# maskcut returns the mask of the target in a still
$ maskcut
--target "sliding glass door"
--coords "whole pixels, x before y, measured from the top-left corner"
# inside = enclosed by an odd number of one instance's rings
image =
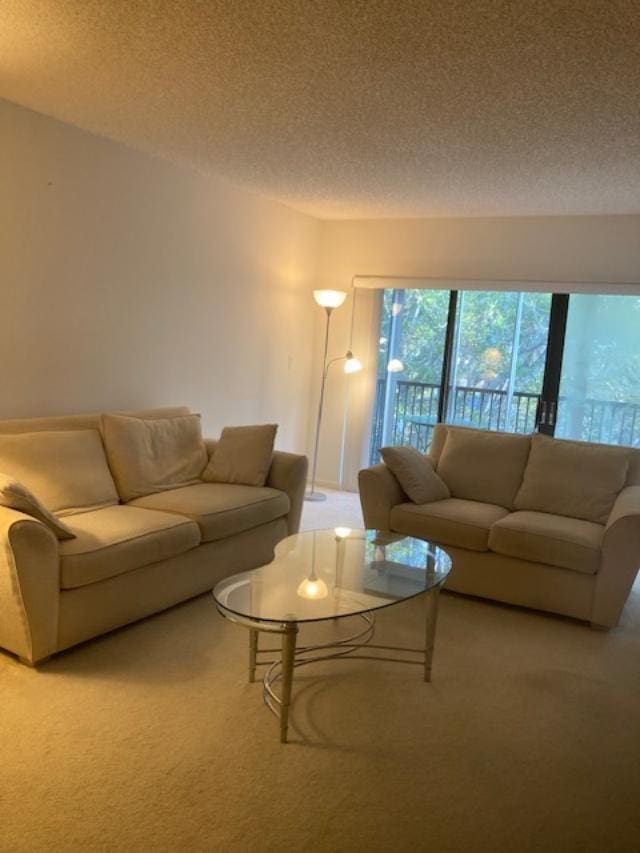
[[[374,425],[371,438],[371,462],[378,461],[377,449],[387,444],[410,444],[423,451],[428,445],[434,425],[440,421],[472,427],[526,433],[537,430],[550,435],[615,444],[640,445],[640,296],[573,295],[532,292],[416,290],[399,289],[384,291]]]
[[[635,446],[640,446],[640,296],[576,294],[570,296],[560,377],[557,421],[555,428],[555,436],[588,441]]]
[[[442,368],[445,353],[450,297],[450,291],[397,289],[384,291],[382,311],[375,410],[372,446],[376,448],[390,444],[409,444],[424,450],[429,443],[432,426],[437,423],[441,396]]]
[[[542,391],[549,330],[551,294],[533,293],[467,291],[459,294],[449,377],[445,420],[450,423],[501,431],[530,432],[535,428],[539,401]]]

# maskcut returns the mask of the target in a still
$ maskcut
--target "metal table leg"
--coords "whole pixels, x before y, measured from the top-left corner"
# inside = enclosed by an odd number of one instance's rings
[[[436,630],[440,586],[435,586],[426,596],[426,606],[425,613],[426,619],[424,677],[424,682],[430,682]]]
[[[255,676],[257,661],[259,634],[259,630],[250,627],[249,632],[249,683],[255,683]]]
[[[296,645],[296,639],[298,631],[298,625],[294,622],[287,622],[282,637],[282,686],[281,703],[280,726],[280,740],[283,744],[287,742],[289,708],[291,699],[294,666]]]
[[[254,683],[256,670],[260,666],[267,666],[263,681],[263,697],[266,705],[280,720],[280,742],[288,743],[288,724],[295,667],[311,664],[317,661],[355,659],[385,661],[404,664],[417,664],[423,667],[425,682],[430,682],[441,581],[425,594],[425,640],[423,648],[415,648],[379,645],[370,642],[374,634],[374,616],[368,611],[353,615],[364,619],[365,629],[349,637],[321,644],[297,647],[298,623],[294,621],[279,623],[261,622],[234,614],[217,605],[219,610],[225,618],[249,628],[249,681]],[[281,647],[260,647],[259,636],[261,632],[282,637]],[[279,692],[274,689],[277,681],[281,681],[281,688]],[[270,660],[260,660],[263,655],[270,655]]]

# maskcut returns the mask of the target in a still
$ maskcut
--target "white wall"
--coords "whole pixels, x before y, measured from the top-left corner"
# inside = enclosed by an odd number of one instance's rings
[[[317,221],[252,194],[97,137],[0,100],[0,418],[183,403],[203,413],[207,432],[214,435],[225,424],[276,420],[281,426],[277,445],[303,451],[312,445],[320,367],[323,313],[310,299],[313,285],[349,289],[353,275],[420,276],[460,278],[628,281],[640,279],[640,216],[500,219]],[[337,364],[330,374],[320,453],[319,478],[327,483],[338,481],[347,384]],[[330,354],[341,355],[349,344],[350,300],[334,314]]]
[[[0,100],[0,418],[185,403],[203,414],[206,432],[215,435],[224,424],[273,421],[281,424],[278,446],[306,451],[314,313],[310,295],[316,264],[318,225],[315,220],[259,197],[100,138]]]
[[[359,275],[406,276],[463,279],[544,280],[562,282],[640,282],[640,216],[560,217],[331,221],[321,223],[318,274],[318,286],[349,290],[353,276]],[[340,478],[340,455],[344,432],[344,408],[349,396],[346,378],[338,371],[332,375],[327,394],[326,411],[318,468],[318,480],[335,484]],[[348,346],[352,305],[351,300],[333,316],[332,349],[338,352]],[[361,376],[348,379],[356,396]],[[314,376],[319,372],[320,354],[316,347]]]

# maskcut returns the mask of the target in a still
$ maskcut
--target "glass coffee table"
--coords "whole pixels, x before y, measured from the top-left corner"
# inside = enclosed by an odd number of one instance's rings
[[[320,660],[350,658],[418,664],[423,668],[424,681],[430,682],[437,616],[438,594],[451,568],[451,559],[443,549],[423,540],[375,530],[354,530],[339,528],[306,532],[289,536],[276,546],[272,562],[257,569],[230,576],[216,585],[213,595],[217,608],[224,617],[249,629],[249,682],[255,681],[256,667],[267,666],[263,681],[264,702],[280,720],[280,739],[285,744],[287,737],[294,669]],[[375,629],[375,611],[421,595],[425,597],[426,609],[425,642],[421,649],[371,644]],[[317,645],[296,645],[299,628],[302,624],[356,618],[361,622],[358,630],[350,636]],[[276,634],[282,637],[281,648],[260,647],[260,634]],[[280,685],[279,695],[275,686],[278,681]]]

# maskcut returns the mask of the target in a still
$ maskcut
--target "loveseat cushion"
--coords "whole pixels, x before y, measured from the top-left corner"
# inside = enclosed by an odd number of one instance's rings
[[[435,470],[449,488],[452,496],[466,500],[484,502],[513,509],[515,497],[521,484],[530,448],[530,436],[493,432],[467,428],[447,427],[447,436]]]
[[[597,572],[600,563],[601,543],[605,526],[591,522],[552,514],[529,511],[517,511],[494,523],[489,538],[489,549],[504,555],[590,574]]]
[[[526,468],[522,485],[515,499],[515,508],[561,515],[602,524],[606,522],[616,499],[626,482],[630,457],[629,449],[625,448],[554,439],[537,433],[532,437],[531,452]]]
[[[490,529],[495,522],[508,515],[508,510],[500,506],[487,503],[450,498],[421,505],[410,503],[404,503],[397,505],[392,509],[390,519],[392,530],[446,545],[451,545],[478,551],[488,551],[488,542]]]
[[[61,561],[61,588],[66,589],[88,585],[183,553],[199,545],[201,538],[198,526],[190,519],[173,514],[120,505],[67,517],[66,523],[75,535],[75,539],[60,543],[59,549]]]
[[[38,432],[0,435],[0,470],[18,480],[37,497],[48,510],[62,517],[117,504],[119,499],[108,465],[100,434],[96,429],[79,430],[42,431]]]
[[[284,516],[289,512],[290,502],[286,493],[267,487],[255,487],[235,484],[201,483],[135,499],[129,505],[179,514],[194,519],[200,527],[203,542],[219,540],[253,528]]]

